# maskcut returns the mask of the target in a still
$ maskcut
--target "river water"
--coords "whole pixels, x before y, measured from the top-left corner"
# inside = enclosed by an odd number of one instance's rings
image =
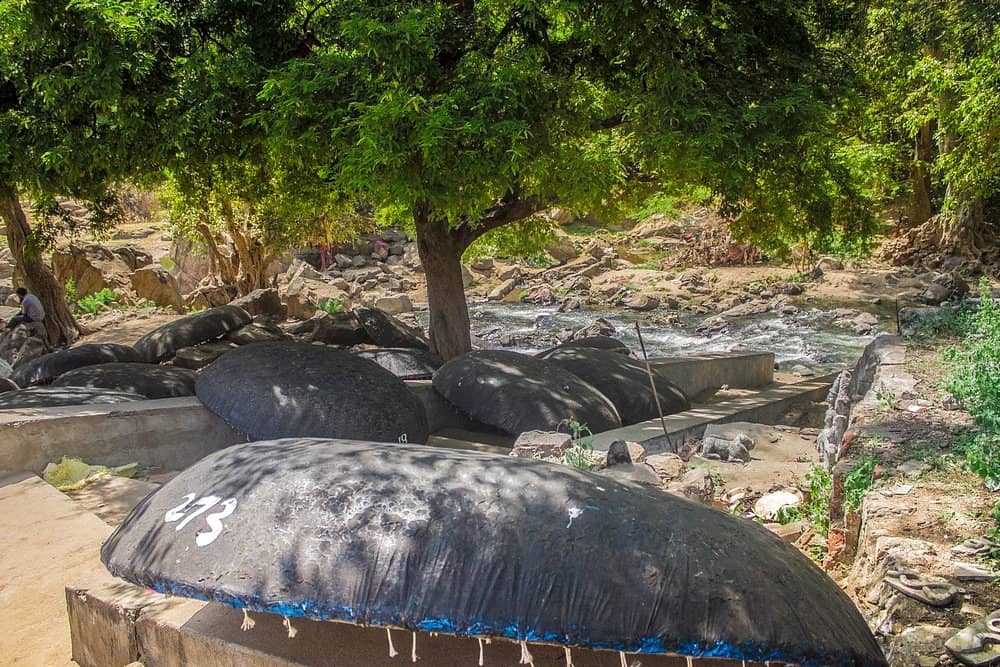
[[[696,330],[705,317],[694,316],[675,326],[648,323],[642,314],[624,311],[582,310],[559,314],[556,306],[540,306],[513,303],[480,303],[469,305],[473,331],[489,343],[497,344],[501,334],[512,334],[517,341],[510,349],[528,352],[543,349],[556,342],[557,334],[577,330],[602,317],[613,324],[617,331],[614,335],[640,355],[634,324],[639,320],[647,350],[651,358],[726,351],[740,345],[752,351],[769,351],[774,353],[780,369],[785,370],[801,363],[818,371],[832,370],[854,363],[873,336],[860,336],[847,329],[831,326],[835,316],[829,311],[817,309],[803,310],[792,316],[770,314],[731,323],[723,332],[702,335]]]

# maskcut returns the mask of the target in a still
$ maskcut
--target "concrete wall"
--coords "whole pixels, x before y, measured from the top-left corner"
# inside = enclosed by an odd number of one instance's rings
[[[145,667],[229,666],[254,667],[301,667],[305,666],[396,667],[411,664],[413,632],[392,630],[393,643],[399,655],[390,659],[385,629],[293,618],[296,635],[290,639],[280,616],[251,612],[254,628],[242,631],[242,612],[224,606],[174,598],[169,600],[123,583],[112,587],[66,588],[74,660],[82,667],[107,667],[127,664],[128,660],[140,660]],[[475,639],[417,632],[416,641],[417,662],[424,667],[473,666],[479,664],[479,645]],[[484,646],[484,665],[491,667],[513,666],[520,662],[520,645],[500,639]],[[577,667],[621,667],[618,651],[572,650],[572,662]],[[553,667],[566,665],[562,647],[529,644],[535,665]],[[645,667],[683,667],[688,664],[684,658],[664,655],[628,656],[628,664],[640,663]],[[732,667],[742,663],[708,658],[695,660],[697,667]]]
[[[40,473],[48,462],[57,461],[63,456],[77,456],[90,463],[117,465],[138,461],[143,465],[176,469],[185,468],[209,453],[248,439],[232,429],[210,412],[194,396],[128,403],[0,411],[0,473],[24,470]]]
[[[701,436],[708,425],[739,421],[764,424],[776,424],[785,413],[796,405],[824,400],[837,373],[809,381],[775,386],[754,394],[723,401],[709,405],[697,406],[691,410],[666,416],[663,423],[657,419],[596,434],[591,438],[594,450],[607,451],[613,441],[620,440],[636,442],[644,445],[649,453],[676,452],[688,438]]]
[[[714,392],[724,385],[734,388],[759,388],[773,383],[774,361],[774,353],[750,352],[748,353],[710,353],[692,356],[651,359],[651,364],[658,370],[666,373],[674,383],[691,398]]]

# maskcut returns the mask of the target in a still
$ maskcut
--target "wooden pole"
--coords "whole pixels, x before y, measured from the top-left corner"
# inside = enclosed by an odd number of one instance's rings
[[[639,341],[643,356],[651,388],[654,398],[662,428],[668,445],[669,445],[669,435],[660,401],[652,372],[651,367],[643,340],[639,323],[635,322],[635,328]]]

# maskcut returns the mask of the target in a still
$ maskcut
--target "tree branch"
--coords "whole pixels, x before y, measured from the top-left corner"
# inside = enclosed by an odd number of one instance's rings
[[[529,217],[534,214],[551,206],[554,202],[547,201],[536,195],[521,198],[509,192],[503,199],[490,209],[478,220],[474,224],[467,221],[454,230],[462,249],[466,248],[474,241],[486,233],[503,226]]]

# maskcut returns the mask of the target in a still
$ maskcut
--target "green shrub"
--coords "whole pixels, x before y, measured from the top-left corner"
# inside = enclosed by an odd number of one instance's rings
[[[77,300],[77,304],[81,310],[89,314],[95,314],[102,310],[103,306],[111,303],[117,300],[118,296],[112,289],[106,287],[101,290],[93,294],[81,298]]]
[[[339,299],[331,298],[318,302],[317,309],[327,314],[333,314],[341,312],[343,308],[342,302]]]
[[[557,428],[558,431],[565,425],[569,429],[573,442],[573,446],[564,451],[564,458],[567,463],[579,469],[590,470],[591,466],[587,453],[593,450],[592,432],[587,425],[572,419],[562,420]]]
[[[853,512],[860,507],[865,495],[872,487],[874,480],[874,473],[878,460],[877,456],[869,455],[863,459],[853,470],[844,477],[844,507],[847,512]]]
[[[64,284],[64,289],[66,296],[67,303],[71,304],[77,301],[77,291],[76,284],[74,280],[70,279]]]
[[[976,311],[968,315],[965,340],[960,346],[947,348],[944,358],[952,364],[953,371],[946,388],[974,418],[978,430],[960,445],[970,469],[983,477],[988,487],[995,490],[1000,488],[1000,380],[1000,304],[991,298],[989,283],[984,279],[980,287],[980,304]]]

